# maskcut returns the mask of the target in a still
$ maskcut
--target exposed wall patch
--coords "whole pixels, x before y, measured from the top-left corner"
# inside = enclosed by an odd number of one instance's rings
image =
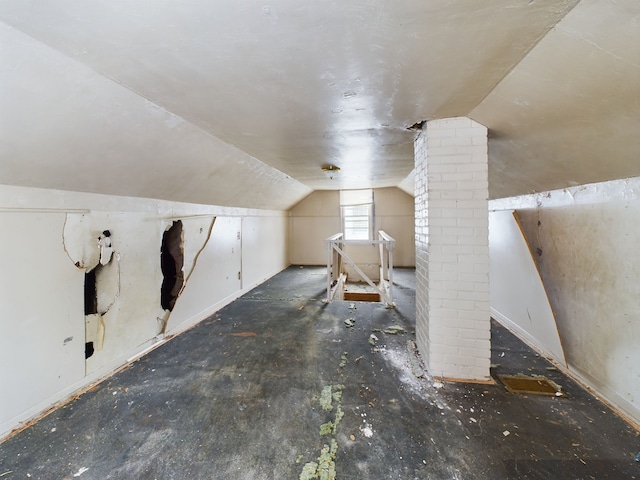
[[[112,245],[111,234],[109,230],[104,230],[101,236],[99,237],[98,242],[100,249],[100,264],[104,265],[108,264],[111,260],[112,256],[114,252]]]
[[[111,234],[109,230],[105,230],[98,238],[99,254],[99,263],[92,269],[85,273],[84,299],[85,309],[85,315],[99,314],[103,315],[107,313],[119,295],[120,291],[120,274],[119,255],[114,250],[112,246]]]
[[[87,359],[91,357],[94,353],[95,351],[94,346],[94,342],[92,341],[85,343],[85,359]]]
[[[98,313],[97,308],[97,301],[96,278],[97,270],[101,265],[85,273],[84,294],[84,311],[85,315],[95,314]]]
[[[163,280],[161,288],[161,304],[163,309],[172,311],[176,301],[181,292],[184,285],[184,250],[183,225],[181,219],[173,222],[172,226],[164,232],[161,247],[161,267],[163,275]]]
[[[114,240],[111,230],[98,230],[93,226],[94,221],[86,215],[79,215],[71,214],[66,216],[63,238],[64,249],[76,267],[85,270],[84,292],[85,360],[93,357],[95,353],[103,349],[106,328],[105,315],[111,310],[120,294],[121,284],[121,274],[120,255],[115,249],[113,244]]]

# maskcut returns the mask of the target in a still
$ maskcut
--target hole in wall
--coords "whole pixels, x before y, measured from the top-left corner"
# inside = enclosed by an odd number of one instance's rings
[[[407,130],[419,131],[422,130],[426,122],[426,120],[422,120],[417,122],[412,125],[407,127]]]
[[[94,353],[95,352],[94,343],[95,342],[91,341],[85,343],[85,359],[87,359],[91,357]]]
[[[104,273],[108,273],[105,269],[105,265],[99,264],[90,271],[85,273],[84,295],[85,315],[98,314],[96,313],[104,314],[109,309],[104,307],[104,298],[102,308],[105,311],[100,311],[99,306],[100,303],[98,299],[99,290],[98,285],[99,279],[103,279],[101,287],[103,291],[105,290],[104,277]]]
[[[173,222],[172,226],[164,232],[162,241],[161,252],[161,267],[163,275],[163,281],[161,289],[161,305],[163,309],[172,311],[184,284],[184,274],[183,270],[184,262],[183,227],[181,220]]]
[[[97,296],[96,277],[97,271],[100,266],[100,265],[90,271],[85,273],[84,295],[85,315],[89,315],[98,313],[97,308]]]
[[[105,325],[103,317],[112,307],[120,293],[120,267],[119,256],[112,247],[111,240],[111,234],[110,230],[106,230],[98,237],[99,253],[99,260],[96,266],[90,270],[85,272],[84,296],[85,332],[85,361],[103,349],[103,344]]]

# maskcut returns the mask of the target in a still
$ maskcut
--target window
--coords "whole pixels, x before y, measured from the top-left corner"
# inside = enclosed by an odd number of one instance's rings
[[[373,223],[373,192],[372,189],[356,190],[340,191],[341,214],[343,231],[345,240],[369,240],[373,238],[373,232],[374,228]]]

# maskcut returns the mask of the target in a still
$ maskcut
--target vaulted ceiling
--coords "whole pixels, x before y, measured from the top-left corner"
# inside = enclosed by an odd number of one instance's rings
[[[277,0],[257,2],[253,0],[60,0],[56,1],[0,0],[0,183],[231,206],[287,209],[313,190],[397,186],[412,191],[413,124],[438,117],[468,116],[489,127],[490,197],[495,198],[640,175],[640,4],[635,0],[325,0]],[[327,179],[320,168],[331,163],[342,170],[333,180]]]

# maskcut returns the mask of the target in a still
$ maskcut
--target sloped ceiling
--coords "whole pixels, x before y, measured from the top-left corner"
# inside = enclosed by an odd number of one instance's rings
[[[313,190],[396,186],[411,191],[413,123],[435,118],[468,115],[490,128],[490,193],[493,198],[606,179],[640,175],[639,115],[640,8],[634,0],[619,1],[591,0],[449,0],[355,0],[327,1],[277,0],[266,2],[226,0],[56,1],[0,0],[0,183],[223,205],[287,209]],[[320,167],[331,164],[342,169],[333,180],[326,179]]]
[[[640,175],[640,1],[583,0],[524,58],[469,116],[490,128],[490,170],[489,183],[492,197],[496,198],[636,176]]]

